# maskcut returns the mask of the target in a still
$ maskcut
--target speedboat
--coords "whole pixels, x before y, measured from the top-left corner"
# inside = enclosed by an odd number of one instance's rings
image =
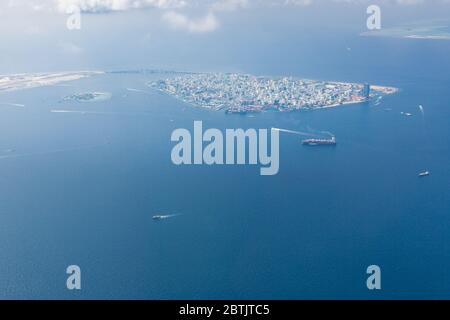
[[[425,171],[420,173],[419,172],[419,177],[425,177],[430,175],[430,172],[429,171]]]

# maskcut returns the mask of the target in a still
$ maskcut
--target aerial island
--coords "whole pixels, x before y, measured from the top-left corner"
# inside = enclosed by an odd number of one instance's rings
[[[371,86],[367,84],[322,81],[299,79],[291,77],[270,77],[231,73],[191,73],[149,83],[149,86],[179,99],[188,104],[213,110],[223,110],[228,113],[235,113],[244,114],[250,112],[257,112],[273,110],[282,112],[287,111],[327,108],[369,101],[372,97],[379,97],[397,92],[397,88],[381,86]]]
[[[67,101],[86,102],[93,102],[109,100],[112,97],[111,93],[107,92],[85,92],[87,93],[72,94],[74,95],[66,96],[63,100],[63,101]]]
[[[11,91],[23,89],[27,89],[39,87],[46,86],[58,85],[59,83],[77,80],[97,75],[103,74],[103,72],[97,71],[80,71],[78,72],[70,72],[48,73],[24,74],[0,75],[0,92],[5,91]]]
[[[385,27],[381,29],[368,31],[361,33],[361,36],[387,37],[396,38],[414,39],[431,40],[450,40],[450,20],[433,20],[429,21],[422,21],[407,23],[397,26],[389,27]]]

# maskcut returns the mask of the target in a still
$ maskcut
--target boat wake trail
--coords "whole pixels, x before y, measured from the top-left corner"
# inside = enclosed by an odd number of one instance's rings
[[[79,111],[65,110],[50,110],[51,113],[73,113],[84,114],[87,112],[83,111]]]
[[[381,101],[383,97],[381,96],[379,96],[375,101],[374,105],[377,106],[381,104]]]
[[[155,215],[151,218],[154,220],[161,220],[173,218],[179,216],[183,215],[181,214],[177,214],[163,215],[157,214],[159,215]]]
[[[60,110],[54,109],[49,111],[52,113],[64,113],[83,114],[91,114],[102,115],[115,114],[119,114],[116,112],[106,112],[92,111],[74,110]]]
[[[54,109],[49,111],[52,113],[59,113],[76,114],[80,114],[84,115],[88,114],[95,115],[110,115],[121,114],[117,112],[106,112],[92,111],[74,110],[64,110]]]
[[[305,132],[298,131],[286,129],[278,128],[273,128],[271,129],[276,131],[288,133],[304,136],[310,136],[312,137],[317,135]]]
[[[426,116],[425,115],[424,109],[422,105],[419,105],[419,110],[421,111],[422,115],[422,116]]]
[[[22,108],[26,106],[24,104],[12,103],[0,103],[0,105],[2,105],[16,107]]]
[[[64,148],[45,151],[37,152],[23,153],[19,153],[15,154],[11,153],[2,155],[0,155],[0,160],[4,159],[15,158],[29,157],[36,156],[47,155],[61,153],[74,151],[78,151],[86,149],[91,149],[99,147],[106,145],[106,143],[104,144],[94,145],[88,146],[84,146],[68,148]]]
[[[127,91],[134,92],[144,93],[148,94],[149,92],[144,90],[132,88],[126,88]]]
[[[289,133],[298,135],[302,136],[315,137],[320,137],[329,136],[329,138],[335,138],[335,135],[332,133],[328,131],[317,131],[312,129],[308,127],[308,131],[310,132],[305,132],[293,130],[278,128],[271,128],[274,130],[281,132]]]
[[[54,109],[49,111],[52,113],[69,114],[94,115],[112,115],[131,116],[151,116],[151,114],[143,112],[109,112],[93,111],[73,110],[68,110]]]

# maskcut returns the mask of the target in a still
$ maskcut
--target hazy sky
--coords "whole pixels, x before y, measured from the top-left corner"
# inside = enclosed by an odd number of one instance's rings
[[[314,46],[316,42],[331,42],[337,37],[356,36],[366,28],[366,9],[369,4],[379,4],[382,10],[382,22],[385,27],[409,21],[450,17],[450,0],[385,0],[379,1],[347,0],[184,0],[11,0],[0,2],[0,73],[85,69],[117,69],[129,67],[148,66],[210,68],[235,68],[255,56],[263,60],[271,53],[270,60],[274,62],[273,52],[277,49],[292,48],[297,41],[299,46]],[[81,30],[69,30],[65,25],[70,15],[66,12],[75,6],[81,10]]]

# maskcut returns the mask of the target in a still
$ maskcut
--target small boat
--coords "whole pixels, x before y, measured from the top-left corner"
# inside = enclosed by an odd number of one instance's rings
[[[302,144],[308,146],[334,146],[337,144],[336,139],[334,136],[330,139],[310,139],[302,140]]]
[[[152,219],[156,221],[163,220],[175,217],[180,215],[182,214],[169,214],[165,215],[160,214],[152,216]]]
[[[425,171],[420,173],[419,172],[419,177],[425,177],[430,175],[430,172],[429,171]]]

